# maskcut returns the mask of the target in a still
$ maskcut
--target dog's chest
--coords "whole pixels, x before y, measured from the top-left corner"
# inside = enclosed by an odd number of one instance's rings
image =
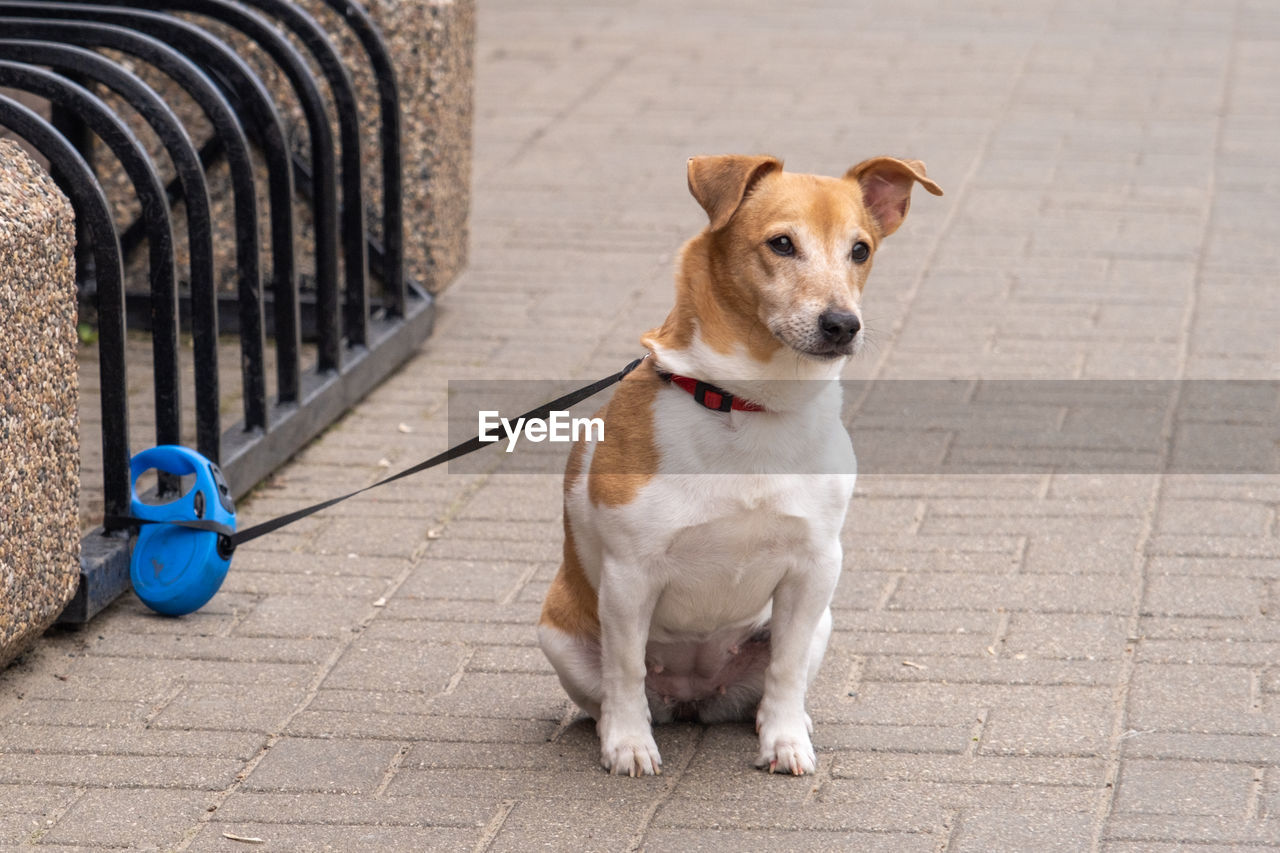
[[[651,637],[657,639],[707,633],[735,625],[750,625],[767,617],[769,602],[779,581],[790,571],[803,570],[830,542],[838,523],[832,528],[830,521],[834,504],[840,500],[840,482],[809,483],[810,490],[801,489],[802,477],[710,476],[700,477],[701,483],[670,481],[651,498],[672,510],[665,536],[660,536],[661,547],[650,554],[650,570],[660,577],[662,588],[652,622]]]
[[[838,548],[838,534],[852,490],[855,463],[847,434],[837,418],[839,400],[837,387],[831,397],[804,414],[787,418],[735,412],[727,416],[713,415],[694,406],[679,391],[660,397],[655,411],[661,473],[645,490],[638,513],[647,519],[653,549],[648,555],[648,568],[662,586],[650,636],[680,636],[750,625],[768,617],[772,593],[787,572],[809,570],[822,554]]]

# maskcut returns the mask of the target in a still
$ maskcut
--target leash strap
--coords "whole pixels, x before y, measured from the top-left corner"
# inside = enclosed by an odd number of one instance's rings
[[[128,517],[109,517],[103,521],[108,527],[115,526],[126,527],[149,523],[169,524],[199,530],[211,530],[228,540],[229,550],[356,496],[468,454],[494,442],[486,442],[478,435],[405,470],[365,487],[235,532],[223,525],[207,521],[154,521]],[[541,405],[520,416],[525,420],[546,418],[552,411],[568,408],[619,382],[643,362],[647,355],[633,361],[618,372]]]
[[[163,524],[201,531],[214,532],[223,537],[229,538],[234,536],[234,530],[230,527],[221,523],[210,520],[183,520],[179,519],[165,520],[142,519],[131,516],[108,515],[103,518],[103,525],[106,530],[116,530],[139,526],[145,524]]]

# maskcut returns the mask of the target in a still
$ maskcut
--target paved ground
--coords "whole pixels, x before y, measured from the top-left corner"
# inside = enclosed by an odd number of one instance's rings
[[[264,839],[266,849],[833,849],[898,851],[1101,850],[1128,853],[1280,846],[1280,478],[1063,474],[864,476],[850,516],[833,645],[811,700],[821,767],[814,779],[773,778],[751,769],[751,728],[673,726],[658,733],[668,772],[659,779],[612,779],[597,768],[593,726],[578,721],[534,644],[532,625],[559,548],[556,478],[430,473],[258,542],[240,553],[222,593],[201,613],[175,621],[150,617],[135,600],[122,601],[82,633],[54,635],[0,679],[0,843],[57,848],[143,845],[196,850],[258,850],[227,835]],[[283,471],[245,509],[246,523],[371,480],[443,446],[447,379],[603,376],[637,353],[636,337],[666,312],[672,251],[701,221],[683,185],[689,153],[774,151],[796,168],[834,173],[879,152],[923,158],[948,195],[923,195],[878,262],[865,310],[879,345],[849,374],[885,378],[1277,378],[1280,12],[1271,2],[971,0],[964,2],[574,3],[482,2],[473,266],[446,296],[437,333],[408,366]]]

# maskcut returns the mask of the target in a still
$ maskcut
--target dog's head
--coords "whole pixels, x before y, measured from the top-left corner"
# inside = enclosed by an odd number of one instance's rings
[[[878,156],[853,166],[840,178],[783,172],[781,160],[767,156],[695,156],[688,161],[688,182],[691,193],[710,217],[706,236],[711,276],[722,286],[732,287],[732,294],[777,341],[807,359],[829,361],[853,354],[862,341],[860,298],[880,242],[898,228],[908,211],[912,187],[917,183],[936,196],[943,192],[926,174],[923,162]]]

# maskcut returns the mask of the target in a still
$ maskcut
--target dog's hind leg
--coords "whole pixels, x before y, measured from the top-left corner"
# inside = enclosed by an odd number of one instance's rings
[[[589,638],[572,636],[556,627],[545,622],[538,626],[538,639],[543,652],[554,668],[565,691],[576,704],[594,719],[599,720],[603,696],[599,642]]]

